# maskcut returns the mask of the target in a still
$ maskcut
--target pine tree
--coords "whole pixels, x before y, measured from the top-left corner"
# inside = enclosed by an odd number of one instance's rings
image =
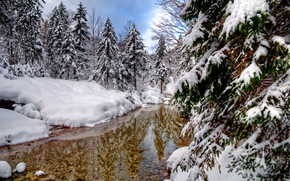
[[[284,37],[290,34],[290,27],[289,22],[290,18],[289,1],[250,1],[236,0],[232,1],[224,0],[211,1],[193,0],[188,0],[186,7],[181,13],[181,17],[186,21],[191,21],[192,25],[184,40],[184,50],[190,58],[194,58],[195,62],[191,70],[185,74],[176,82],[175,91],[175,97],[182,111],[190,112],[191,116],[190,122],[184,128],[181,134],[189,136],[195,141],[190,144],[191,154],[182,156],[174,165],[174,170],[177,166],[190,171],[188,180],[195,180],[200,177],[206,179],[205,169],[216,165],[214,157],[222,153],[226,145],[235,145],[230,153],[233,160],[229,166],[229,171],[235,171],[243,177],[249,180],[253,178],[253,172],[258,168],[264,169],[265,173],[258,174],[264,180],[282,180],[290,178],[290,158],[289,154],[290,146],[289,136],[290,126],[289,96],[290,88],[289,82],[290,76],[289,53],[289,46],[285,42]]]
[[[0,2],[0,26],[4,25],[9,21],[9,17],[7,13],[8,9],[7,2],[7,0],[4,0]]]
[[[163,91],[163,84],[168,78],[168,74],[167,69],[164,63],[165,52],[166,50],[164,37],[162,36],[161,35],[159,42],[158,41],[158,46],[156,50],[156,60],[154,68],[155,68],[154,74],[156,82],[157,84],[160,79],[161,84],[160,91],[161,95]]]
[[[80,3],[76,13],[73,18],[76,22],[76,24],[72,32],[74,34],[76,43],[76,47],[77,51],[82,52],[82,53],[86,52],[86,47],[89,41],[89,35],[90,35],[89,31],[89,27],[87,24],[87,20],[86,16],[87,12],[85,8],[86,7],[83,7],[82,3]]]
[[[137,89],[137,78],[140,77],[140,78],[144,76],[145,71],[147,67],[145,66],[147,65],[146,54],[144,50],[145,48],[141,38],[139,36],[140,34],[133,23],[133,27],[126,38],[125,42],[126,42],[124,59],[123,62],[127,75],[123,76],[127,79],[128,82],[132,82],[134,85],[136,91]]]
[[[57,41],[57,36],[55,36],[55,34],[58,24],[57,18],[58,14],[58,10],[57,6],[52,10],[48,25],[48,30],[46,40],[47,38],[47,56],[48,58],[47,67],[51,69],[51,74],[55,76],[53,77],[56,78],[57,74],[57,64],[56,57],[57,57],[56,53],[57,47],[55,42]]]
[[[43,49],[41,40],[38,38],[35,43],[34,48],[35,48],[34,50],[34,54],[35,58],[34,63],[33,65],[37,65],[39,66],[43,65],[44,61],[43,63]]]
[[[84,6],[80,3],[76,13],[73,18],[73,19],[76,23],[72,32],[75,38],[76,48],[78,57],[76,62],[75,62],[77,67],[80,69],[83,67],[86,69],[89,65],[88,64],[88,57],[87,59],[88,53],[88,47],[90,33],[89,32],[89,27],[87,24],[87,19],[86,17],[87,11]],[[86,70],[82,70],[84,74]]]
[[[70,79],[71,75],[69,73],[73,71],[73,78],[75,79],[79,79],[79,75],[78,72],[74,71],[73,70],[76,66],[75,64],[77,57],[76,45],[74,36],[71,31],[72,30],[68,29],[64,37],[64,42],[62,43],[60,55],[62,56],[60,64],[62,72],[61,74],[67,74],[63,76],[67,79]],[[74,67],[73,65],[74,63]]]
[[[158,46],[155,52],[156,54],[156,58],[157,60],[162,59],[166,56],[165,55],[166,49],[164,36],[161,36],[158,42]]]
[[[65,39],[65,37],[67,33],[69,24],[68,23],[68,16],[66,8],[66,6],[61,2],[59,6],[54,8],[51,15],[49,22],[49,27],[47,36],[48,42],[48,53],[49,63],[51,67],[51,71],[52,75],[56,78],[62,74],[62,70],[64,69],[60,69],[61,65],[62,58],[61,53],[63,52],[62,48],[63,46],[62,45]]]
[[[120,80],[123,80],[122,75],[119,74],[122,69],[124,70],[119,58],[119,53],[118,48],[116,44],[116,34],[112,25],[111,21],[108,17],[107,19],[102,30],[101,34],[103,38],[99,45],[97,53],[97,64],[96,69],[93,73],[96,80],[98,82],[103,85],[107,87],[112,88],[112,87],[118,89],[120,85]]]
[[[42,66],[46,68],[48,62],[47,57],[48,59],[47,55],[48,51],[48,38],[47,40],[48,35],[48,31],[49,25],[48,26],[49,21],[47,20],[48,19],[44,20],[42,25],[41,28],[40,32],[41,36],[40,37],[42,44],[44,55],[43,54],[44,58],[43,58],[44,60],[43,62],[44,66]]]
[[[4,55],[3,56],[3,59],[7,58],[7,59],[11,65],[16,64],[20,61],[21,61],[20,56],[22,51],[19,46],[19,38],[17,32],[15,31],[16,13],[18,12],[14,11],[15,10],[14,3],[7,0],[5,0],[0,2],[0,8],[1,13],[0,18],[0,37],[1,35],[0,54]]]
[[[21,46],[23,50],[25,57],[25,64],[30,63],[31,65],[34,63],[36,56],[36,43],[38,40],[38,36],[40,32],[41,23],[42,17],[42,12],[40,8],[42,8],[42,6],[39,0],[29,0],[31,1],[23,0],[19,0],[15,2],[15,6],[17,13],[16,25],[16,29],[19,34],[21,38]]]

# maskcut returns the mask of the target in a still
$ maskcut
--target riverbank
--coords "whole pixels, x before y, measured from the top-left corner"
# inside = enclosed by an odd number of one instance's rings
[[[95,82],[64,80],[48,78],[41,78],[19,77],[12,80],[6,78],[0,74],[0,99],[5,100],[4,104],[9,107],[12,102],[17,103],[13,105],[14,111],[12,112],[2,110],[6,115],[6,122],[2,121],[0,122],[5,125],[0,126],[0,145],[11,145],[31,141],[28,137],[25,141],[25,134],[40,129],[41,126],[42,132],[45,132],[44,127],[44,123],[47,127],[47,131],[49,131],[51,125],[58,125],[66,127],[91,127],[114,118],[124,115],[137,108],[142,106],[141,98],[136,94],[132,94],[130,100],[126,99],[126,93],[124,92],[113,90],[108,90]],[[23,127],[19,127],[16,119],[9,119],[13,116],[23,120],[27,122],[27,128],[26,133],[23,132]],[[37,136],[37,140],[49,136],[46,134]],[[1,120],[5,120],[1,116],[4,114],[0,114]]]
[[[9,181],[15,179],[23,179],[30,176],[39,170],[44,171],[47,175],[42,179],[49,178],[53,180],[67,179],[75,180],[79,179],[88,180],[102,180],[112,178],[116,180],[161,180],[169,178],[169,174],[166,170],[166,161],[173,151],[177,148],[188,145],[190,141],[180,137],[180,132],[184,125],[188,120],[181,118],[173,106],[153,105],[148,105],[148,107],[140,108],[133,111],[128,114],[98,125],[94,127],[90,127],[78,132],[47,139],[31,143],[29,146],[27,144],[14,146],[0,150],[0,160],[7,161],[11,166],[13,170],[18,162],[22,162],[26,163],[26,171],[21,174],[13,174]]]

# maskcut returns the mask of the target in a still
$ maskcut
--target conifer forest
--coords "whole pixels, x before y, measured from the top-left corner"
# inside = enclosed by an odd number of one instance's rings
[[[49,125],[60,125],[72,127],[78,127],[97,124],[93,117],[97,116],[99,121],[119,117],[147,104],[169,104],[177,109],[180,116],[187,119],[180,133],[180,137],[192,140],[187,149],[170,162],[171,176],[170,180],[180,180],[173,173],[187,172],[183,180],[212,180],[208,172],[214,168],[221,170],[221,164],[217,159],[228,153],[226,171],[235,174],[241,180],[290,180],[290,0],[155,0],[155,5],[165,15],[151,27],[151,38],[155,45],[154,51],[149,51],[139,30],[140,24],[137,20],[129,19],[123,23],[122,29],[116,31],[112,19],[101,14],[79,2],[77,9],[69,9],[65,3],[60,1],[49,14],[44,15],[43,10],[44,0],[0,0],[0,104],[2,100],[14,102],[15,111],[30,118],[44,121]],[[6,133],[0,128],[0,150],[2,145],[9,145],[14,135]],[[1,116],[0,105],[0,127],[9,126]],[[49,129],[43,128],[46,133],[38,138],[49,137]],[[37,116],[31,116],[32,111],[38,111]],[[31,88],[35,85],[36,89],[30,92]],[[171,120],[168,124],[176,123]]]

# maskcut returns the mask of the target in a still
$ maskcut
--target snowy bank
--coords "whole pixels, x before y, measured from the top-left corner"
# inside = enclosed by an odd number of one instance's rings
[[[16,106],[15,111],[32,118],[39,118],[51,125],[62,125],[74,127],[87,126],[93,126],[109,119],[124,115],[142,105],[140,100],[134,96],[135,100],[133,103],[125,98],[125,93],[113,90],[107,90],[103,87],[95,82],[79,81],[72,81],[48,78],[38,78],[20,77],[12,80],[4,78],[4,76],[0,74],[0,99],[13,101],[24,104],[24,106]]]
[[[142,100],[144,104],[160,104],[164,101],[161,101],[164,99],[164,95],[160,94],[160,89],[150,87],[149,85],[147,89],[148,90],[143,91],[142,94]]]
[[[18,113],[14,112],[13,111],[0,108],[0,146],[4,145],[8,145],[17,144],[25,142],[32,141],[43,138],[48,137],[50,132],[49,131],[48,127],[44,121],[33,119],[28,118]]]

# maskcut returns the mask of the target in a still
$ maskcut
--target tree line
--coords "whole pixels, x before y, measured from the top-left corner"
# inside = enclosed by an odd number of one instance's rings
[[[108,17],[104,24],[101,17],[96,15],[94,9],[90,15],[88,22],[86,9],[81,2],[75,12],[67,9],[63,2],[56,6],[48,16],[47,19],[43,19],[41,10],[43,1],[37,0],[28,1],[20,0],[15,1],[5,0],[0,3],[1,23],[1,34],[0,50],[2,55],[0,65],[8,70],[6,77],[11,78],[18,76],[27,75],[31,77],[38,76],[50,76],[54,78],[96,81],[106,87],[122,90],[136,89],[146,84],[153,84],[161,80],[161,82],[168,80],[166,65],[158,63],[155,65],[153,55],[149,55],[133,20],[128,20],[119,34],[118,38],[111,21]],[[164,55],[157,58],[159,62],[164,60]],[[165,47],[157,49],[165,52]]]

